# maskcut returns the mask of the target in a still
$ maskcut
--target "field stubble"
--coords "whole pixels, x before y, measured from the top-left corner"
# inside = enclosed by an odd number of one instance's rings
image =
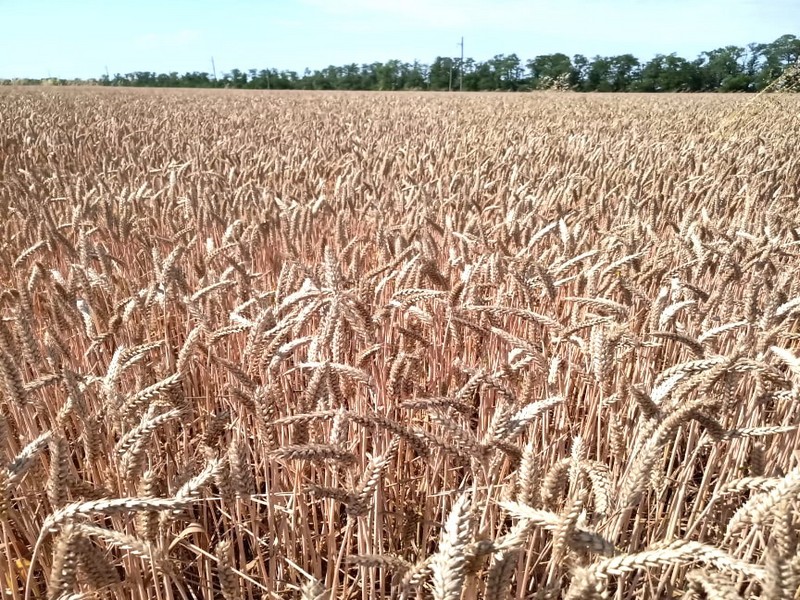
[[[745,99],[727,96],[451,95],[10,89],[0,91],[0,578],[6,597],[209,598],[559,598],[796,598],[800,573],[798,550],[800,331],[798,99],[770,96],[737,127],[730,127]]]

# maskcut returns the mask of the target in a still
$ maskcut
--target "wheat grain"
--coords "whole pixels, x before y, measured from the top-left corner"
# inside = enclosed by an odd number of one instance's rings
[[[79,551],[78,539],[80,535],[71,525],[67,524],[60,533],[53,552],[53,560],[48,585],[48,598],[54,599],[70,593],[76,585]]]
[[[51,551],[72,530],[78,558],[52,556],[79,573],[51,574],[65,597],[288,597],[391,597],[612,597],[629,600],[687,590],[696,597],[788,597],[796,582],[797,427],[800,281],[795,98],[770,97],[758,127],[731,126],[727,138],[707,134],[741,99],[724,95],[555,97],[542,94],[475,96],[197,91],[23,87],[0,88],[7,144],[0,170],[0,511],[4,582],[11,596],[44,596]],[[154,554],[155,567],[122,548]]]
[[[470,532],[470,500],[468,494],[461,494],[454,503],[449,514],[440,538],[438,551],[432,558],[430,563],[432,592],[435,600],[458,600],[461,596],[466,575],[465,570],[465,548],[469,542]]]

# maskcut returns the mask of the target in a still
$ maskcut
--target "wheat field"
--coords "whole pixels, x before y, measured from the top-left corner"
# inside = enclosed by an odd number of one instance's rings
[[[661,95],[284,93],[10,88],[0,92],[0,579],[5,598],[248,599],[272,598],[335,599],[756,598],[788,600],[799,597],[800,443],[800,98],[789,96]]]

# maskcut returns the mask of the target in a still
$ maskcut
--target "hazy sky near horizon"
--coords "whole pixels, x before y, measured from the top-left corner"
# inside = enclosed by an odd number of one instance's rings
[[[688,58],[724,45],[769,42],[786,33],[800,34],[800,0],[299,0],[229,1],[183,0],[0,0],[0,77],[100,77],[107,67],[111,75],[136,71],[211,71],[211,56],[215,58],[217,75],[235,68],[317,69],[332,65],[392,60],[431,62],[437,56],[459,56],[459,37],[465,37],[465,55],[482,61],[497,54],[516,53],[523,61],[543,53],[560,52],[590,56],[632,53],[641,59],[672,52]]]

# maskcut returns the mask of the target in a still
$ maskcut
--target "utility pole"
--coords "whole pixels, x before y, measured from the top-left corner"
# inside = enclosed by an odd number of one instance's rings
[[[460,43],[461,51],[461,56],[459,66],[459,91],[463,92],[463,80],[464,58],[464,39],[462,35]]]

